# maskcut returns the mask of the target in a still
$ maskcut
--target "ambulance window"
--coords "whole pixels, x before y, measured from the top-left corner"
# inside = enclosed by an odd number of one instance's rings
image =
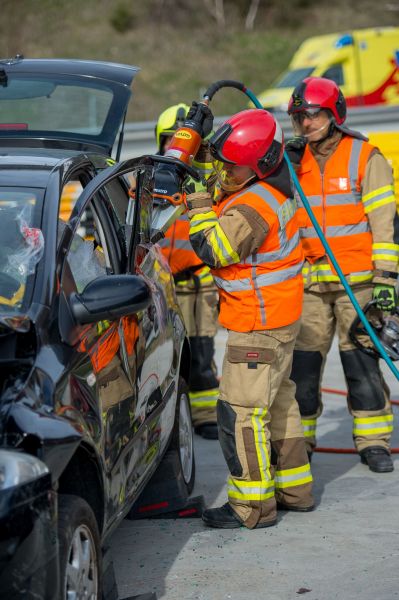
[[[295,69],[284,74],[281,79],[276,82],[275,87],[277,88],[283,88],[288,87],[292,88],[299,84],[304,78],[309,77],[314,70],[314,67]]]
[[[332,80],[338,85],[340,86],[344,84],[344,81],[342,65],[338,64],[332,66],[323,73],[322,77]]]

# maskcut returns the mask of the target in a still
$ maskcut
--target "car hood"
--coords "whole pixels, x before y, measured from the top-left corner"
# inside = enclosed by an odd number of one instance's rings
[[[133,66],[97,61],[49,59],[17,59],[0,61],[0,147],[50,147],[86,151],[99,151],[110,155],[117,136],[122,126],[131,94],[131,84],[139,68]]]

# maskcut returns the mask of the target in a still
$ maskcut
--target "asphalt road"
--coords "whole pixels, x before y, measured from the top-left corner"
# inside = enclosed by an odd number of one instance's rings
[[[153,592],[158,600],[292,600],[303,597],[308,600],[392,600],[399,597],[399,461],[396,457],[396,471],[388,474],[376,474],[360,463],[358,455],[318,454],[313,457],[312,468],[317,509],[313,512],[301,514],[282,512],[276,527],[251,531],[244,528],[232,530],[214,530],[206,528],[199,519],[124,521],[112,538],[111,543],[120,598]],[[217,441],[206,441],[195,435],[197,472],[196,484],[193,495],[204,494],[207,506],[218,506],[226,501],[225,483],[227,470]],[[324,394],[324,412],[318,428],[320,446],[352,447],[351,431],[352,423],[343,397]],[[345,390],[345,384],[335,346],[329,356],[323,386]],[[226,336],[222,330],[217,337],[217,359],[220,366]],[[394,398],[399,398],[399,384],[389,371],[387,378]],[[399,434],[396,428],[392,446],[399,447]],[[398,417],[399,406],[393,410]]]

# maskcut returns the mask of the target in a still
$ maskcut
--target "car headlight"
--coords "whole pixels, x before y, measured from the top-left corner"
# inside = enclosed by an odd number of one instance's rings
[[[0,492],[37,479],[49,473],[49,470],[45,464],[35,457],[27,454],[10,450],[0,449]]]

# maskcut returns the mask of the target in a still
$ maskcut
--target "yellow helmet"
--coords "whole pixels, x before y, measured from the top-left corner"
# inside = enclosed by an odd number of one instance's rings
[[[174,105],[168,108],[161,113],[159,117],[155,128],[155,132],[158,151],[162,153],[163,138],[166,137],[172,136],[177,129],[182,126],[189,110],[189,106],[181,102],[180,104]]]

